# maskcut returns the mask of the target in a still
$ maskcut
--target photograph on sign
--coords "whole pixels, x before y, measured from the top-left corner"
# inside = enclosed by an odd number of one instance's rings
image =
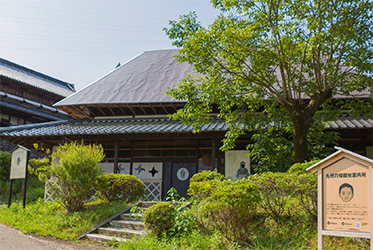
[[[250,152],[247,150],[231,150],[226,152],[225,153],[225,177],[228,179],[234,180],[246,178],[250,175],[250,158],[246,155]]]
[[[26,172],[27,162],[28,152],[20,147],[12,152],[11,167],[10,175],[10,179],[25,179],[26,177]]]
[[[323,229],[326,230],[349,231],[370,232],[370,227],[369,200],[366,195],[369,194],[369,176],[368,167],[346,158],[343,158],[323,170],[323,205],[324,209],[323,213]]]

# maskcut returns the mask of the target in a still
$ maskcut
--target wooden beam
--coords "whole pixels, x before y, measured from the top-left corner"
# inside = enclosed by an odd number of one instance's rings
[[[103,114],[104,117],[106,115],[105,111],[104,113],[103,110],[97,105],[94,106]]]
[[[166,108],[165,108],[163,104],[161,104],[161,106],[165,112],[167,115],[168,113],[168,112]]]
[[[143,108],[141,105],[137,105],[137,107],[138,107],[143,111],[144,115],[147,115],[147,113]]]
[[[128,108],[129,108],[131,112],[132,112],[135,117],[136,113],[133,109],[132,109],[130,105],[126,105],[127,107]]]
[[[154,114],[158,114],[152,105],[153,104],[149,104],[149,107],[153,110]]]
[[[123,108],[118,105],[117,106],[121,111],[123,114],[124,115],[126,116],[127,115],[125,111],[124,112]]]
[[[117,116],[116,115],[113,111],[109,105],[105,106],[110,110],[113,115],[113,116]]]

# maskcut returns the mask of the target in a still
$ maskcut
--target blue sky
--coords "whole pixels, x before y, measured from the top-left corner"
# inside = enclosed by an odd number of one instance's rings
[[[211,5],[208,0],[32,0],[0,0],[0,57],[53,77],[75,84],[77,91],[114,69],[118,62],[122,64],[144,51],[151,50],[172,48],[171,42],[165,35],[162,29],[167,26],[169,20],[177,20],[180,14],[186,14],[190,11],[196,11],[202,24],[206,26],[213,22],[218,13]]]

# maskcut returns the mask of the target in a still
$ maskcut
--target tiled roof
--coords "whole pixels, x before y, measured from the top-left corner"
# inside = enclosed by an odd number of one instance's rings
[[[10,102],[0,99],[0,108],[3,107],[9,108],[15,110],[22,112],[24,112],[30,115],[41,117],[46,119],[55,120],[61,120],[66,119],[66,118],[69,115],[62,111],[58,111],[58,114],[60,115],[56,115],[45,112],[41,110],[36,109],[29,107],[24,106],[26,105],[22,105],[12,102]],[[62,118],[61,116],[65,117],[65,118]]]
[[[148,119],[142,119],[139,118],[135,119],[89,120],[90,119],[66,121],[67,120],[17,126],[5,128],[0,128],[0,136],[9,137],[49,136],[76,135],[130,134],[133,133],[185,133],[192,132],[193,128],[189,125],[185,125],[178,121],[171,120],[166,118]],[[335,121],[326,123],[326,128],[335,130],[342,129],[373,129],[373,118],[364,118],[340,117]],[[212,119],[210,123],[203,126],[200,132],[209,132],[226,131],[229,129],[229,125],[225,124],[223,120],[219,119]]]
[[[74,85],[51,77],[35,71],[19,65],[6,60],[0,58],[0,76],[3,76],[7,78],[12,79],[37,88],[65,97],[69,96],[75,92]]]

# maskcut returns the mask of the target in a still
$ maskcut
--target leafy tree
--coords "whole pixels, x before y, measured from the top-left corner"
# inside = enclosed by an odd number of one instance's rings
[[[102,145],[84,145],[82,141],[81,145],[73,142],[71,143],[60,146],[58,150],[52,154],[52,161],[50,173],[52,177],[49,183],[57,198],[59,198],[63,206],[70,212],[81,210],[86,199],[91,197],[94,193],[94,185],[97,180],[102,174],[102,169],[98,164],[104,157]]]
[[[8,152],[2,151],[0,151],[0,181],[5,182],[9,181],[10,175],[11,162],[12,154]]]
[[[320,127],[326,119],[332,119],[344,109],[354,111],[354,114],[372,114],[371,102],[356,97],[370,97],[373,84],[371,77],[373,66],[373,4],[371,0],[331,0],[299,0],[295,1],[275,0],[211,0],[212,6],[222,12],[208,28],[202,27],[194,12],[181,16],[179,21],[170,21],[170,28],[165,28],[166,33],[180,51],[178,60],[193,65],[196,75],[190,75],[180,83],[176,89],[169,90],[168,94],[179,100],[187,100],[186,106],[172,116],[176,119],[180,119],[187,124],[192,121],[197,133],[201,124],[209,122],[209,114],[213,111],[231,125],[223,142],[223,150],[234,148],[234,141],[247,130],[256,131],[260,128],[271,128],[276,131],[290,132],[293,142],[295,162],[302,162],[307,159],[309,132],[311,126]]]

